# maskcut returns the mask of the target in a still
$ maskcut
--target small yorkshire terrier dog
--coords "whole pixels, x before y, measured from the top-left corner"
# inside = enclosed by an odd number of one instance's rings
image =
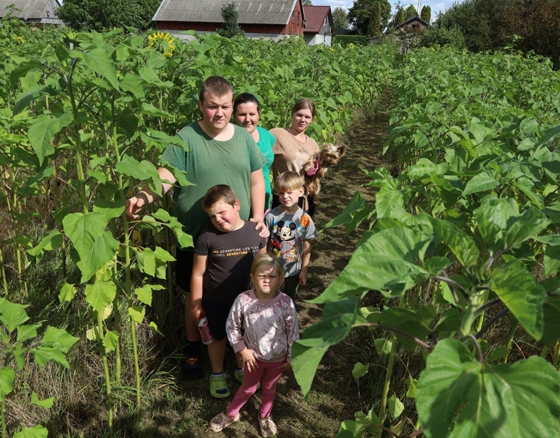
[[[337,146],[331,143],[324,143],[321,150],[310,157],[307,163],[303,167],[305,183],[307,194],[313,196],[314,201],[317,202],[317,198],[320,191],[320,179],[324,177],[329,167],[336,165],[344,154],[346,150],[346,146]]]

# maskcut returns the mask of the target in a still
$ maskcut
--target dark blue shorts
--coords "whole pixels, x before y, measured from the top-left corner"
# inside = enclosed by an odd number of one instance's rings
[[[219,341],[227,337],[226,330],[226,322],[230,312],[233,302],[228,304],[205,298],[203,294],[202,301],[202,306],[207,318],[212,335],[215,340]]]

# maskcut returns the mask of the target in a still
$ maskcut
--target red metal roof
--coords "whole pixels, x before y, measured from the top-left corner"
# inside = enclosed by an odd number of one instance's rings
[[[306,27],[304,30],[305,33],[319,33],[326,17],[327,17],[330,11],[330,6],[304,6],[304,11],[306,22]]]

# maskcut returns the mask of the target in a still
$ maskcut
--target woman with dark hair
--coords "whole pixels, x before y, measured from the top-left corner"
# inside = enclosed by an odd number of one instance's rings
[[[309,157],[319,152],[319,147],[316,141],[310,137],[306,135],[305,131],[310,126],[315,116],[315,107],[311,99],[303,98],[297,101],[292,109],[291,116],[292,121],[290,127],[286,128],[275,128],[270,131],[276,139],[273,147],[274,157],[274,162],[272,166],[273,176],[275,178],[280,174],[287,171],[291,171],[303,174],[303,167],[307,162]],[[312,217],[314,213],[316,205],[312,196],[306,195],[299,200],[300,207]],[[272,208],[281,205],[277,195],[273,195]]]
[[[262,168],[265,184],[265,210],[270,209],[272,193],[270,177],[270,168],[274,160],[274,156],[272,148],[275,141],[274,136],[264,128],[258,126],[260,115],[260,107],[258,99],[252,94],[248,93],[242,93],[235,99],[233,111],[235,123],[246,129],[251,134],[258,146],[265,159],[266,163]]]

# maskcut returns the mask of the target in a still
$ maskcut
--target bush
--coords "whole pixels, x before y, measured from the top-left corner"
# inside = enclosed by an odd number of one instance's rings
[[[456,27],[451,28],[451,29],[430,27],[426,29],[422,34],[419,40],[418,47],[431,47],[438,46],[442,47],[447,46],[453,47],[461,49],[466,47],[464,37],[461,31]]]
[[[369,43],[365,35],[335,35],[333,38],[333,44],[339,44],[343,47],[345,47],[352,43],[352,44],[357,45],[367,46]]]

